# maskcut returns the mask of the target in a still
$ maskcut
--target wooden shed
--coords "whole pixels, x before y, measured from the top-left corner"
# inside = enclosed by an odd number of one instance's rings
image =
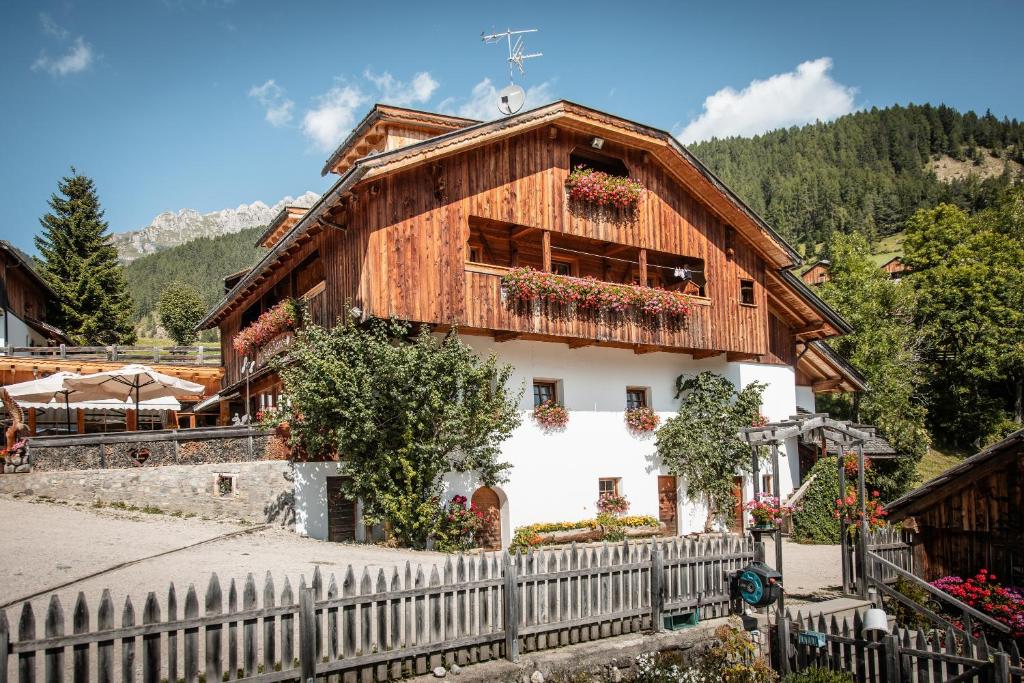
[[[914,535],[915,564],[923,578],[931,580],[948,575],[972,576],[982,567],[996,574],[1001,582],[1024,586],[1024,428],[972,456],[889,505],[890,521],[907,523],[918,530]]]

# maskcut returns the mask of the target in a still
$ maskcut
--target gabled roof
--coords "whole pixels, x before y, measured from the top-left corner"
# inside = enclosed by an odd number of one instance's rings
[[[567,101],[560,101],[491,122],[477,123],[393,150],[371,153],[353,162],[333,186],[273,247],[264,257],[199,324],[200,329],[211,326],[226,312],[233,299],[255,283],[278,259],[280,254],[292,246],[306,233],[320,230],[330,209],[358,183],[400,171],[428,161],[452,155],[542,126],[556,123],[582,132],[597,134],[649,152],[658,157],[690,191],[698,195],[711,209],[755,246],[765,259],[779,269],[796,268],[801,262],[799,254],[773,229],[668,132],[640,124]],[[782,276],[788,286],[799,288],[798,298],[822,314],[838,332],[849,331],[849,326],[802,284],[799,278],[783,269]],[[385,108],[378,104],[328,161],[330,168],[378,116],[383,116]]]
[[[912,515],[927,505],[929,499],[949,493],[970,484],[986,464],[996,464],[1001,458],[1011,458],[1018,459],[1024,456],[1024,428],[1011,434],[1003,440],[980,451],[886,506],[891,521],[897,521]]]
[[[11,256],[22,268],[26,275],[48,294],[50,297],[57,298],[57,294],[35,269],[33,265],[23,253],[6,240],[0,240],[0,248]]]
[[[813,340],[806,343],[803,350],[798,354],[797,369],[805,376],[815,381],[815,385],[823,385],[815,392],[840,391],[853,392],[866,391],[868,387],[866,379],[849,361],[830,347],[827,342],[820,340]]]

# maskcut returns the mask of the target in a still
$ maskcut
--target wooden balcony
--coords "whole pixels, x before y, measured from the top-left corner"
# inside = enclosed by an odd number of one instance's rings
[[[691,297],[692,305],[690,313],[680,321],[668,319],[664,316],[651,317],[632,310],[620,313],[607,312],[577,311],[574,307],[538,302],[522,302],[510,300],[503,291],[501,279],[511,269],[500,266],[466,263],[465,268],[465,313],[462,324],[469,328],[519,335],[542,339],[563,339],[572,346],[583,346],[599,342],[619,346],[631,346],[637,351],[665,349],[696,350],[712,348],[711,329],[711,301],[703,297]]]

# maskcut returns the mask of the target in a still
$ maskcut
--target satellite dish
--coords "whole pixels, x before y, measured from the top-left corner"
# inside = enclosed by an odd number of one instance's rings
[[[525,101],[525,92],[521,87],[513,84],[506,87],[499,92],[498,97],[498,109],[505,115],[511,115],[517,113],[522,107]]]

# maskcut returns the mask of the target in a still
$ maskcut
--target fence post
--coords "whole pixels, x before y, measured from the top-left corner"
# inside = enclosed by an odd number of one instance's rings
[[[887,634],[884,638],[883,642],[885,679],[888,683],[899,683],[901,679],[900,666],[899,637],[893,634]]]
[[[1010,657],[1006,652],[1000,650],[995,653],[993,665],[994,676],[993,677],[994,683],[1011,683],[1010,668]]]
[[[299,602],[299,658],[302,683],[312,683],[315,678],[316,656],[316,630],[314,608],[314,589],[310,587],[300,589]]]
[[[199,344],[197,352],[197,365],[204,365],[204,346]]]
[[[66,352],[66,345],[62,343],[61,345],[60,343],[60,358],[64,359],[67,357]]]
[[[783,678],[791,669],[789,659],[789,644],[790,636],[789,632],[790,620],[789,614],[779,611],[777,615],[776,638],[776,648],[779,660],[776,669]]]
[[[518,603],[518,585],[515,566],[512,560],[510,553],[506,551],[503,558],[504,589],[503,602],[503,621],[505,633],[505,643],[506,659],[513,662],[518,661],[519,651],[518,630],[519,626]]]
[[[656,632],[664,631],[664,621],[663,617],[664,605],[664,590],[663,586],[664,574],[664,560],[660,545],[657,540],[652,541],[650,587],[652,629]]]
[[[7,677],[8,657],[10,653],[10,637],[8,621],[6,615],[6,611],[0,608],[0,683],[7,683]]]

